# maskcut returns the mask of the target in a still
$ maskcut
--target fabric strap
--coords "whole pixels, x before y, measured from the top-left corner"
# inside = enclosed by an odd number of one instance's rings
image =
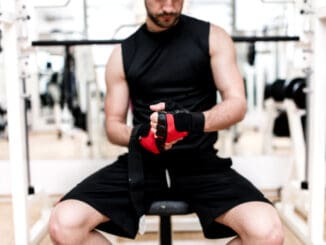
[[[132,130],[131,136],[129,144],[128,165],[128,178],[130,190],[130,197],[137,214],[139,217],[144,214],[145,210],[144,201],[144,173],[142,156],[138,138],[138,132],[141,126],[135,126]]]

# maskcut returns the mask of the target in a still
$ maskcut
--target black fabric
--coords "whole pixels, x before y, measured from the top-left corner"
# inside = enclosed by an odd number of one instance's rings
[[[103,214],[110,218],[110,221],[99,225],[97,229],[104,231],[120,236],[124,236],[132,239],[137,234],[139,217],[136,212],[130,198],[130,187],[128,179],[128,155],[123,155],[118,158],[115,164],[109,165],[103,168],[91,175],[76,186],[61,199],[61,201],[72,199],[83,201],[91,206]]]
[[[147,213],[152,203],[158,200],[181,200],[187,202],[191,210],[197,213],[202,226],[204,235],[208,238],[221,238],[235,235],[234,231],[228,227],[214,222],[214,219],[235,206],[245,202],[254,201],[268,202],[260,192],[248,181],[231,168],[232,160],[217,157],[214,152],[191,152],[186,155],[169,152],[165,152],[160,155],[149,154],[145,150],[141,152],[144,165],[144,210],[135,210],[130,197],[130,185],[128,179],[128,154],[119,157],[116,162],[98,171],[79,184],[62,198],[62,200],[75,199],[88,203],[111,220],[96,227],[100,230],[124,237],[133,238],[137,235],[139,217],[143,212]],[[171,188],[168,189],[165,174],[165,168],[169,171],[171,179]]]
[[[145,123],[147,124],[143,124],[137,125],[137,129],[136,130],[136,126],[134,130],[133,129],[134,133],[133,132],[132,137],[137,138],[139,138],[141,136],[147,136],[149,132],[150,128],[150,127],[149,123]]]
[[[156,133],[157,137],[156,140],[155,140],[159,150],[162,152],[165,150],[165,144],[167,136],[167,126],[166,113],[164,112],[158,112],[157,128],[156,126],[157,131]]]
[[[174,119],[174,125],[176,130],[180,132],[196,133],[200,133],[203,132],[204,128],[205,120],[204,116],[202,112],[198,112],[176,111],[161,111],[159,112],[158,113],[158,117],[156,129],[157,129],[156,135],[158,136],[157,140],[160,145],[164,145],[167,135],[167,126],[168,128],[167,121],[167,114],[172,114]]]
[[[217,103],[216,90],[210,65],[209,44],[209,32],[210,26],[208,22],[201,21],[184,15],[182,15],[176,25],[168,30],[157,33],[149,32],[144,24],[135,34],[134,34],[122,42],[122,51],[124,70],[130,91],[131,102],[133,106],[133,121],[134,125],[141,123],[148,122],[151,113],[149,105],[159,102],[167,102],[172,101],[180,107],[192,112],[201,112],[209,109]],[[200,132],[187,137],[173,146],[172,151],[188,149],[208,149],[212,148],[217,138],[217,132],[207,133]]]
[[[141,147],[139,143],[139,135],[141,132],[143,127],[141,126],[134,127],[132,131],[130,140],[129,144],[128,165],[128,179],[130,187],[130,196],[134,207],[136,212],[140,217],[144,210],[144,178],[143,161],[141,153]]]
[[[179,132],[186,131],[192,133],[198,133],[203,132],[204,128],[205,119],[203,113],[201,112],[192,112],[188,113],[186,112],[183,112],[179,113],[174,113],[175,126],[176,128]]]

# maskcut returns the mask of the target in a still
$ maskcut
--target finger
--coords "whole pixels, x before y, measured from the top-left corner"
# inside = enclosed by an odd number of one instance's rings
[[[173,144],[169,143],[165,143],[164,148],[172,148]]]
[[[165,150],[170,149],[171,149],[174,144],[178,142],[178,141],[179,140],[168,143],[165,143],[164,145],[164,149],[167,149]]]
[[[164,151],[165,149],[166,151],[171,149],[172,147],[172,145],[165,145],[164,147]]]
[[[154,138],[157,138],[157,134],[156,136],[157,131],[156,128],[151,127],[151,129],[150,129],[153,133],[154,134]]]
[[[150,121],[154,123],[157,123],[158,121],[158,114],[159,113],[155,112],[151,114],[150,117]]]
[[[153,111],[161,111],[165,110],[165,102],[161,102],[153,105],[150,105],[150,109]]]
[[[157,127],[157,123],[156,122],[152,122],[151,120],[150,124],[151,128],[156,129]]]
[[[181,139],[178,139],[174,141],[167,143],[165,144],[172,144],[173,145],[182,140],[184,138],[179,138]]]

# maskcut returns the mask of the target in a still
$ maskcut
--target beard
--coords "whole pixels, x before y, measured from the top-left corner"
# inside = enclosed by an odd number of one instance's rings
[[[164,12],[156,14],[153,13],[149,11],[149,10],[146,5],[147,13],[147,14],[149,18],[153,23],[159,27],[166,29],[171,27],[175,25],[178,21],[181,14],[182,13],[172,12],[170,13]]]

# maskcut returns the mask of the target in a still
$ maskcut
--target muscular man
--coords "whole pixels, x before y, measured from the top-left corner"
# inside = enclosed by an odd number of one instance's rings
[[[116,144],[129,147],[129,153],[121,156],[111,165],[104,168],[87,178],[62,198],[53,211],[50,221],[49,230],[51,238],[55,244],[111,244],[96,229],[133,239],[137,234],[139,218],[146,212],[153,201],[161,199],[185,200],[199,217],[205,237],[209,238],[234,237],[228,244],[275,245],[283,243],[282,225],[276,211],[267,199],[248,181],[231,168],[232,160],[218,157],[213,146],[217,138],[217,131],[229,127],[243,119],[246,109],[243,82],[236,64],[235,50],[229,36],[220,27],[181,14],[183,0],[145,0],[147,15],[146,23],[120,45],[115,48],[108,62],[106,72],[107,93],[105,105],[107,131],[110,141]],[[127,126],[126,117],[129,104],[132,106],[134,128]],[[220,92],[223,101],[216,103],[216,90]]]

